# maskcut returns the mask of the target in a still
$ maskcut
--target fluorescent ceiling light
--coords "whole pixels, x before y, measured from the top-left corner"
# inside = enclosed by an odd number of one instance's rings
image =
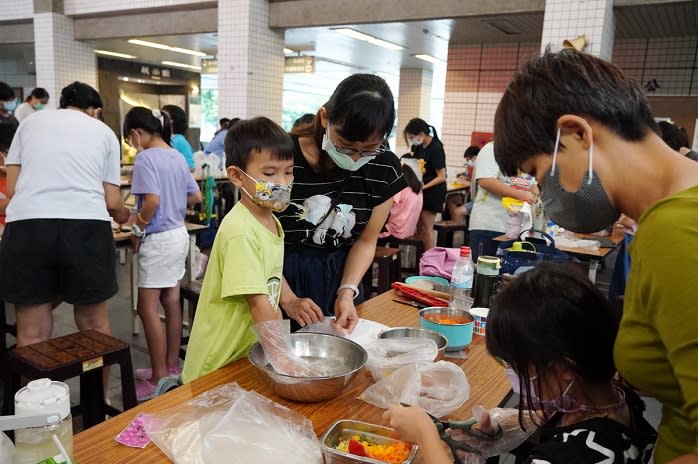
[[[162,61],[162,64],[165,65],[179,67],[197,71],[201,71],[202,68],[200,66],[196,66],[183,63],[168,61]]]
[[[288,48],[283,48],[284,54],[295,54],[296,52],[295,50]]]
[[[353,29],[347,28],[335,28],[334,31],[350,37],[370,43],[374,45],[380,46],[387,49],[394,50],[401,50],[405,48],[400,45],[380,39]]]
[[[129,39],[128,42],[132,44],[140,45],[163,50],[179,53],[202,57],[208,56],[207,54],[202,52],[197,51],[178,47],[173,47],[166,45],[153,42],[146,41],[138,39]]]
[[[96,49],[95,48],[94,53],[102,55],[110,56],[128,59],[133,59],[137,58],[136,56],[127,54],[110,51]]]
[[[443,64],[447,62],[430,55],[426,54],[415,54],[414,57],[422,60],[430,62],[436,64]]]

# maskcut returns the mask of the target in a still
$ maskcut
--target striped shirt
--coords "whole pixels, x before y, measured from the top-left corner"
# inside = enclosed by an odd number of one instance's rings
[[[285,244],[292,246],[303,244],[323,248],[337,248],[351,245],[360,235],[370,218],[373,208],[385,202],[406,187],[398,158],[391,152],[382,153],[358,170],[353,172],[337,168],[327,173],[318,173],[310,166],[301,150],[297,139],[294,139],[296,150],[294,157],[294,178],[291,196],[291,203],[285,211],[277,214],[285,232]]]

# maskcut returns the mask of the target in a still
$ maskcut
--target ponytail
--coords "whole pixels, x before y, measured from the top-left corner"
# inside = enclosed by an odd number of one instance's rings
[[[166,113],[156,109],[150,110],[144,107],[133,107],[126,115],[124,121],[123,132],[126,136],[132,129],[140,129],[149,134],[153,135],[158,134],[169,146],[171,143],[171,130],[169,118]]]

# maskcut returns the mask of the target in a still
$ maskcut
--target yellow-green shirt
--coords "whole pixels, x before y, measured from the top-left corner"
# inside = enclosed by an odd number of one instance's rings
[[[238,202],[221,222],[212,248],[190,337],[181,379],[186,383],[247,355],[257,338],[251,329],[254,323],[245,295],[267,294],[274,310],[278,311],[281,285],[284,245],[281,225],[275,217],[278,234],[274,234],[257,221],[242,203]]]
[[[653,462],[663,464],[683,454],[698,454],[697,438],[698,434],[698,185],[657,202],[640,217],[638,229],[630,248],[632,262],[624,303],[624,312],[614,351],[615,362],[619,371],[631,384],[653,396],[663,405],[658,439]]]

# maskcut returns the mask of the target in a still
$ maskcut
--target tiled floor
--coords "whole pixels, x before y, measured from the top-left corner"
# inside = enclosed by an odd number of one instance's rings
[[[117,273],[120,289],[119,293],[109,301],[110,317],[114,336],[120,339],[130,343],[134,369],[149,367],[149,360],[145,338],[142,331],[137,335],[132,334],[132,322],[130,308],[130,264],[128,260],[124,265],[118,265]],[[76,328],[72,315],[72,307],[63,303],[54,311],[54,337],[74,332]],[[108,393],[108,399],[116,408],[121,408],[120,375],[119,368],[115,367],[110,370],[110,379]],[[597,285],[605,294],[608,290],[608,285],[615,260],[615,252],[606,258],[606,269],[598,273]],[[661,413],[658,403],[651,399],[646,399],[648,403],[647,418],[654,424],[658,423]],[[76,403],[79,397],[79,383],[76,378],[68,382],[71,390],[71,400]],[[506,459],[501,461],[508,464],[514,461]],[[8,310],[9,317],[12,318],[12,311]],[[79,422],[75,424],[78,431],[80,426]],[[508,406],[515,406],[513,400]],[[460,241],[457,236],[456,242]]]

